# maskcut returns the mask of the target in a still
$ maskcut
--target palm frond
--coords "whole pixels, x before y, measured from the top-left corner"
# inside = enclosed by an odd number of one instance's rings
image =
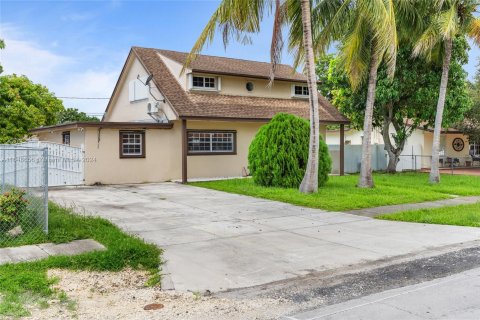
[[[219,29],[223,38],[224,45],[227,45],[230,39],[234,38],[238,41],[245,43],[249,43],[249,35],[260,31],[260,24],[263,18],[265,9],[271,7],[266,4],[271,3],[271,0],[222,0],[219,6],[212,16],[200,35],[190,52],[182,69],[182,74],[204,47],[208,43],[212,42],[217,31]]]
[[[345,38],[340,47],[340,61],[344,68],[353,89],[357,89],[364,80],[365,80],[369,64],[370,56],[370,50],[368,49],[371,42],[371,37],[365,19],[366,18],[359,14],[354,18],[356,19],[354,27],[351,31]]]
[[[398,42],[397,35],[397,29],[395,11],[393,0],[385,0],[385,22],[382,26],[382,29],[378,28],[379,32],[375,36],[377,48],[375,48],[376,54],[379,54],[379,58],[383,56],[383,61],[387,67],[387,74],[392,79],[395,73]]]
[[[438,25],[438,29],[440,34],[444,40],[453,39],[456,35],[458,30],[459,24],[457,13],[457,8],[455,5],[451,5],[447,10],[440,12],[436,21]]]
[[[333,41],[340,39],[350,23],[349,18],[352,0],[337,1],[337,0],[329,1],[323,1],[314,9],[313,18],[317,21],[316,26],[323,27],[320,29],[315,27],[314,46],[317,53],[324,54],[326,50]],[[323,23],[317,23],[323,21]]]
[[[280,0],[275,0],[275,9],[273,30],[271,46],[270,52],[271,62],[271,68],[269,86],[273,84],[277,64],[281,61],[281,55],[283,48],[284,43],[282,35],[282,27],[284,23],[286,14],[286,7],[281,4]]]
[[[480,46],[480,19],[476,18],[473,18],[470,23],[467,30],[468,34],[468,35],[476,44]]]
[[[424,56],[428,61],[432,59],[431,58],[432,50],[436,47],[440,40],[440,35],[437,28],[434,24],[431,24],[425,31],[421,36],[415,45],[413,49],[412,55],[413,57]]]

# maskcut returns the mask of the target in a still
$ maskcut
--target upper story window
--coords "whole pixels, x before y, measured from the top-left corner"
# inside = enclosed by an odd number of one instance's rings
[[[307,85],[294,85],[293,88],[293,96],[298,97],[307,97],[309,96],[309,92],[308,87]]]
[[[188,74],[190,75],[186,76],[188,77],[188,89],[191,90],[195,90],[216,91],[220,91],[221,89],[221,78],[217,76]]]
[[[193,76],[193,87],[196,88],[210,88],[214,89],[216,87],[215,82],[215,78],[213,77]]]

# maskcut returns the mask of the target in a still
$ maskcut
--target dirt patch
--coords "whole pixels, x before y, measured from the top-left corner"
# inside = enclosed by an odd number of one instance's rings
[[[67,303],[58,298],[48,301],[48,307],[35,306],[31,308],[32,316],[28,319],[143,319],[259,319],[275,319],[284,314],[291,312],[299,307],[281,299],[260,298],[252,299],[236,299],[220,298],[213,296],[205,296],[199,293],[180,293],[172,291],[162,291],[157,287],[146,287],[145,284],[149,278],[148,273],[131,270],[126,270],[119,272],[78,272],[62,270],[49,270],[49,276],[56,277],[60,280],[54,287],[61,292],[65,292],[64,296],[68,297]],[[162,304],[163,308],[155,310],[144,310],[144,307],[152,304]]]

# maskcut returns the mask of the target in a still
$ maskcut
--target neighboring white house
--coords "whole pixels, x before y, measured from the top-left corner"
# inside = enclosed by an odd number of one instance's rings
[[[453,129],[442,130],[441,139],[440,165],[445,166],[450,166],[452,165],[469,167],[473,165],[480,165],[480,157],[476,156],[480,151],[469,145],[467,136]],[[433,139],[433,134],[432,130],[416,129],[408,139],[397,168],[398,171],[427,168],[430,168],[431,154]],[[351,146],[358,146],[362,144],[363,138],[363,131],[347,128],[345,131],[345,144],[347,149]],[[329,146],[337,145],[340,134],[339,130],[328,130],[326,136],[326,141]],[[372,145],[378,145],[382,150],[384,145],[384,141],[380,130],[376,127],[372,132]],[[395,132],[392,125],[389,132]]]

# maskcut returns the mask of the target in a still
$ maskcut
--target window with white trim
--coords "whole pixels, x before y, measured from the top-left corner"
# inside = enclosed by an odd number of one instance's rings
[[[304,85],[294,85],[294,87],[293,92],[294,96],[301,97],[308,97],[309,95],[309,93],[308,86]]]
[[[198,89],[216,89],[216,78],[214,77],[200,76],[193,76],[192,81],[192,87]]]
[[[236,132],[232,131],[188,131],[188,154],[234,154],[236,151]]]
[[[120,131],[120,158],[141,158],[145,157],[145,135],[144,131]]]

